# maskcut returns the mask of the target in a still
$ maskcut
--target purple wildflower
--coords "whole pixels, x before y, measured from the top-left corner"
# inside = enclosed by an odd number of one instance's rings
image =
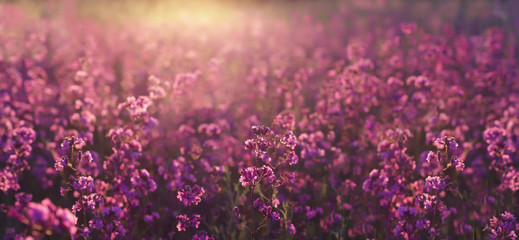
[[[189,218],[184,214],[185,215],[181,215],[177,216],[178,223],[177,226],[176,225],[178,231],[187,231],[187,229],[186,228],[190,226]]]
[[[185,205],[183,206],[197,205],[201,201],[201,197],[205,192],[204,188],[201,187],[195,184],[193,187],[184,184],[182,188],[178,190],[178,193],[177,198]]]
[[[90,176],[81,176],[74,182],[73,186],[77,191],[86,190],[92,192],[94,187],[94,185],[93,178]]]
[[[495,217],[495,216],[490,219],[490,224],[485,227],[484,231],[490,231],[490,238],[495,239],[511,239],[515,240],[517,237],[516,233],[519,229],[519,225],[516,220],[515,216],[510,213],[506,211],[503,213],[499,215],[501,216]]]
[[[251,167],[247,167],[249,168],[244,169],[241,171],[241,175],[239,180],[244,187],[250,184],[254,185],[256,180],[257,179],[258,179],[255,168]]]
[[[440,191],[444,190],[446,186],[446,184],[442,178],[438,176],[430,176],[426,178],[425,187],[427,190],[429,192],[433,190]]]

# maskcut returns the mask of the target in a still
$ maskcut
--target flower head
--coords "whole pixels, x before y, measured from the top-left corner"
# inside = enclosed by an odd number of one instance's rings
[[[209,236],[207,232],[203,231],[202,231],[198,233],[193,236],[192,240],[214,240],[214,239],[213,235]]]
[[[197,205],[200,201],[201,203],[201,197],[205,192],[204,188],[197,185],[196,184],[192,187],[185,184],[184,184],[182,188],[178,190],[178,193],[177,198],[185,205],[183,206]]]
[[[291,224],[288,226],[289,234],[294,235],[296,233],[296,229],[294,225],[292,224]]]
[[[287,160],[289,165],[292,165],[297,164],[299,159],[295,152],[291,151],[293,152],[288,153],[286,157]]]
[[[36,138],[36,134],[34,130],[30,128],[25,127],[21,127],[16,129],[13,131],[14,136],[16,136],[20,142],[24,143],[25,144],[31,144]]]
[[[425,187],[427,190],[429,192],[433,190],[441,191],[445,189],[446,185],[446,184],[442,178],[438,176],[430,176],[426,178]]]
[[[288,131],[283,137],[281,141],[281,143],[287,146],[288,148],[293,149],[295,148],[297,143],[297,139],[294,135],[292,131]]]
[[[239,180],[244,187],[250,184],[254,185],[256,180],[258,179],[255,168],[251,167],[247,167],[249,168],[244,169],[241,171],[241,175]]]
[[[177,224],[177,230],[180,231],[184,231],[188,230],[185,228],[189,227],[190,224],[189,219],[187,216],[188,215],[183,214],[185,215],[181,215],[177,216],[178,223]]]
[[[260,125],[262,126],[253,126],[252,129],[253,133],[257,136],[262,136],[266,134],[270,131],[270,128],[266,126]]]
[[[516,240],[517,236],[515,232],[519,230],[519,225],[516,220],[515,216],[510,213],[506,211],[496,218],[495,216],[490,219],[490,224],[485,227],[484,231],[490,231],[490,238],[495,239],[511,239]]]
[[[94,185],[93,178],[90,176],[80,176],[74,183],[73,185],[74,189],[79,190],[77,191],[86,190],[92,192],[94,187]]]

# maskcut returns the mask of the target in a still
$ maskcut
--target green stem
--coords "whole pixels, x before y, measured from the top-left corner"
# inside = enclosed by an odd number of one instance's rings
[[[254,225],[254,205],[253,207],[254,202],[254,198],[255,184],[252,184],[251,189],[251,218],[252,216],[251,223],[252,227],[251,228],[251,240],[254,240],[255,238],[255,233],[256,231]]]

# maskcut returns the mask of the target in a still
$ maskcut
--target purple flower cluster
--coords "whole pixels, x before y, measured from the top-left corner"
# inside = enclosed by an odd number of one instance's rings
[[[185,205],[183,206],[197,205],[201,202],[201,197],[205,192],[204,188],[201,187],[197,185],[192,186],[194,187],[187,186],[189,185],[185,185],[180,189],[179,188],[178,193],[177,198]]]
[[[486,226],[484,230],[491,232],[490,239],[510,239],[514,240],[517,238],[516,231],[519,231],[519,224],[516,219],[514,215],[506,211],[500,214],[497,219],[494,215],[490,220],[489,225]]]
[[[23,194],[22,192],[15,195],[17,201],[14,206],[9,206],[7,210],[7,216],[15,219],[29,226],[32,232],[30,233],[34,237],[43,237],[49,232],[67,233],[73,236],[78,230],[76,226],[77,220],[76,216],[68,209],[57,207],[47,198],[43,199],[40,203],[31,201],[32,195]]]
[[[519,16],[512,11],[519,8],[517,1],[450,1],[442,5],[431,1],[298,1],[283,2],[287,14],[277,14],[269,4],[234,11],[242,4],[223,4],[213,10],[226,9],[217,19],[198,7],[165,21],[130,15],[102,3],[94,5],[88,1],[57,1],[27,9],[26,4],[0,3],[0,220],[0,237],[7,239],[186,239],[201,240],[230,239],[517,239],[519,206]],[[137,4],[117,0],[114,6],[125,3],[156,9],[178,9],[165,1]],[[101,19],[119,19],[111,24]]]
[[[194,214],[190,217],[187,217],[187,215],[181,215],[177,216],[178,222],[177,227],[178,231],[186,231],[186,228],[192,227],[193,228],[198,228],[198,227],[200,223],[200,215],[196,214]]]

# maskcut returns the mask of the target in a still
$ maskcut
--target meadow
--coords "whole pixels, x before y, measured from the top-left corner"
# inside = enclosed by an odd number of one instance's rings
[[[294,1],[98,1],[0,1],[0,237],[7,239],[188,239],[198,240],[225,239],[516,239],[519,228],[519,95],[519,2],[510,1],[412,1],[406,0]]]

